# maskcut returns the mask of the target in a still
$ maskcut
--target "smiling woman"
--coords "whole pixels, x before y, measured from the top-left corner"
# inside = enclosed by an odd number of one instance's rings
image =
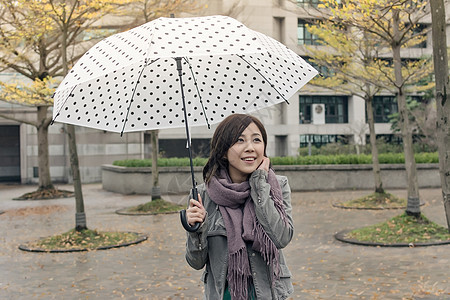
[[[211,141],[211,154],[203,170],[204,183],[197,187],[199,195],[198,201],[191,196],[189,207],[186,211],[187,222],[192,226],[196,223],[201,224],[197,232],[189,232],[186,247],[186,258],[189,265],[195,269],[205,268],[204,278],[206,299],[258,299],[272,295],[272,299],[286,299],[293,291],[290,272],[287,266],[281,249],[289,244],[293,235],[293,223],[291,213],[290,187],[285,176],[277,176],[270,167],[270,160],[266,155],[267,135],[263,124],[255,117],[243,114],[234,114],[224,119],[217,128]]]
[[[252,122],[248,126],[242,133],[235,144],[229,148],[226,155],[229,165],[228,171],[232,182],[237,183],[244,182],[250,174],[258,168],[264,160],[269,160],[265,156],[265,143],[263,140],[261,131],[256,124]],[[266,164],[265,169],[268,173],[268,164]]]

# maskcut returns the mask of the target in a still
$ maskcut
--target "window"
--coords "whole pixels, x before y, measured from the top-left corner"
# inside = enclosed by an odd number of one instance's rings
[[[308,5],[314,7],[318,7],[318,4],[322,1],[318,0],[297,0],[297,4],[300,6],[303,6]]]
[[[315,35],[311,34],[308,30],[305,24],[309,24],[304,20],[300,19],[298,19],[298,44],[301,45],[318,45],[318,37]]]
[[[418,24],[412,29],[413,35],[418,35],[425,36],[423,41],[413,46],[410,46],[410,48],[427,48],[426,35],[425,31],[427,27],[425,24]]]
[[[102,39],[118,32],[117,29],[112,29],[104,28],[106,29],[101,28],[103,29],[94,29],[86,30],[77,38],[79,42],[84,41],[86,41]]]
[[[401,58],[401,65],[405,67],[406,66],[411,63],[416,63],[421,61],[425,62],[425,58]],[[384,66],[393,68],[394,67],[394,63],[393,58],[377,58],[377,60],[384,63]]]
[[[348,142],[348,138],[344,136],[340,135],[300,135],[300,147],[308,147],[310,143],[312,145],[310,146],[320,147],[327,144],[332,143],[338,143],[347,144]]]
[[[327,67],[328,66],[320,65],[316,64],[316,63],[311,61],[311,57],[303,57],[305,60],[306,61],[319,72],[319,74],[325,78],[333,77],[335,74],[335,72]]]
[[[299,95],[300,113],[300,124],[305,123],[311,123],[312,116],[312,104],[325,104],[325,123],[348,123],[348,96],[311,96]]]
[[[308,6],[312,7],[317,8],[319,4],[323,3],[323,1],[319,0],[297,0],[297,5],[302,7],[306,7]],[[340,0],[337,0],[336,3],[338,7],[341,7],[341,3],[342,4]]]
[[[288,155],[287,150],[288,147],[287,142],[288,140],[286,135],[276,135],[275,138],[275,155],[281,157],[286,156]]]
[[[375,123],[389,123],[389,115],[393,114],[398,112],[398,107],[395,96],[374,96],[373,101],[373,105],[374,117]]]
[[[173,157],[189,157],[188,149],[186,147],[186,139],[159,139],[158,145],[159,147],[159,152],[162,157],[170,158]],[[196,139],[192,138],[191,149],[193,157],[209,157],[210,149],[210,139]],[[144,158],[150,159],[152,154],[151,143],[151,139],[150,134],[146,133],[144,136]]]

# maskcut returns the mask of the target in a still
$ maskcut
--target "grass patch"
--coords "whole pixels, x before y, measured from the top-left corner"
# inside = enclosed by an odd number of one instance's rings
[[[416,218],[405,213],[385,222],[370,226],[354,230],[346,234],[346,238],[354,239],[360,241],[386,244],[411,243],[427,243],[449,241],[450,239],[450,234],[447,228],[441,226],[429,220],[422,214],[420,218]]]
[[[166,201],[162,199],[156,199],[151,201],[137,206],[131,207],[126,210],[127,212],[144,213],[158,214],[159,213],[168,213],[177,212],[180,210],[185,208],[184,206],[176,204]]]
[[[388,193],[373,193],[364,197],[337,204],[341,206],[348,208],[373,209],[381,209],[398,208],[402,208],[406,207],[407,203],[407,199],[400,198],[392,194]]]
[[[87,229],[80,231],[73,229],[65,233],[45,238],[34,242],[30,242],[24,246],[28,248],[48,251],[55,250],[76,250],[83,249],[94,250],[103,247],[108,247],[131,243],[139,239],[139,234],[131,232],[101,232],[94,230]]]

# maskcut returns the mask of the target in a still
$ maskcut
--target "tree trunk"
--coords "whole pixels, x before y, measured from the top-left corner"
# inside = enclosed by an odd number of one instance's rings
[[[66,124],[66,130],[68,135],[70,160],[73,177],[73,181],[74,189],[76,204],[76,224],[75,229],[79,231],[83,230],[88,228],[87,227],[84,206],[83,196],[82,191],[78,157],[76,145],[75,128],[73,125]]]
[[[393,10],[393,27],[394,37],[392,45],[395,80],[397,91],[397,99],[399,111],[401,132],[403,142],[405,161],[405,165],[407,180],[407,187],[408,193],[406,213],[413,216],[420,217],[420,202],[418,184],[416,165],[412,142],[412,132],[409,120],[406,102],[406,95],[404,94],[403,81],[400,50],[401,48],[400,42],[399,23],[400,23],[398,10]]]
[[[47,106],[37,106],[37,129],[38,151],[38,159],[39,181],[39,189],[55,189],[51,181],[49,162],[49,155],[48,132],[48,125],[46,121],[48,108]]]
[[[443,199],[448,229],[450,233],[450,124],[449,120],[450,112],[450,104],[447,92],[449,89],[449,75],[447,50],[446,31],[445,8],[443,0],[430,0],[431,9],[433,45],[433,55],[435,75],[436,89],[437,119],[436,126],[439,155],[440,176],[441,180]]]
[[[78,157],[76,145],[75,126],[66,123],[66,130],[68,137],[69,152],[71,168],[72,172],[76,206],[75,227],[76,230],[79,231],[87,229],[86,217],[85,213],[84,204],[80,174]],[[68,26],[63,26],[61,34],[61,54],[63,66],[63,70],[64,76],[68,74],[67,46],[68,32]]]
[[[382,182],[378,153],[376,142],[376,138],[373,109],[373,97],[369,97],[366,101],[366,109],[369,128],[370,140],[372,156],[373,174],[374,175],[375,191],[377,193],[385,193]]]
[[[161,195],[159,183],[158,156],[158,134],[158,130],[152,130],[151,133],[152,156],[152,193],[151,191],[152,196],[152,200],[159,199],[161,198]]]

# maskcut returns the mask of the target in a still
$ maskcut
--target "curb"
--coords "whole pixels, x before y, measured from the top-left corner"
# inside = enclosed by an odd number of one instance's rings
[[[108,250],[108,249],[124,247],[140,243],[148,239],[148,237],[149,236],[138,233],[136,233],[138,235],[138,239],[134,241],[126,243],[118,244],[116,245],[104,246],[93,249],[81,248],[83,249],[60,249],[48,250],[37,248],[29,248],[25,245],[19,245],[19,249],[23,251],[31,252],[48,253],[59,253],[80,252],[90,251],[101,250]],[[129,232],[131,233],[135,233],[136,232]]]
[[[342,242],[348,243],[356,245],[366,246],[379,247],[406,247],[410,248],[419,247],[434,246],[445,245],[450,244],[450,240],[437,242],[423,243],[404,243],[388,244],[371,242],[361,241],[353,239],[345,238],[345,234],[351,231],[347,229],[339,232],[334,235],[334,237],[338,240]]]
[[[179,213],[179,211],[167,212],[152,213],[150,212],[128,212],[127,209],[129,208],[121,208],[123,209],[116,210],[115,213],[121,215],[130,215],[134,216],[147,215],[152,215],[169,214],[174,214]]]
[[[346,209],[365,210],[385,210],[400,209],[404,209],[408,208],[406,206],[390,207],[356,207],[340,205],[337,203],[333,203],[332,206],[338,208]],[[420,206],[424,206],[425,204],[425,202],[420,202]]]

